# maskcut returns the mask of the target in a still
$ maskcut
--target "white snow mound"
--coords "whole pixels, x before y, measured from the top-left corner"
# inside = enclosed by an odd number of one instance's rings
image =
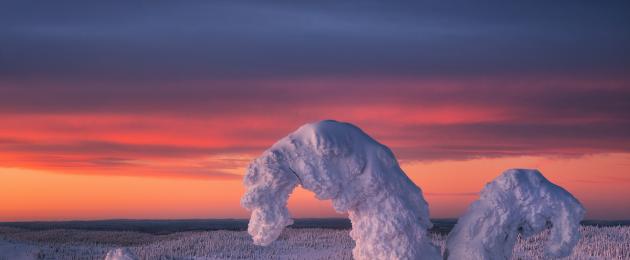
[[[390,149],[374,140],[357,127],[350,124],[328,120],[304,125],[275,144],[252,162],[244,179],[246,191],[241,200],[242,206],[252,211],[248,231],[256,245],[268,245],[278,238],[284,227],[293,223],[287,208],[287,201],[290,194],[298,184],[314,193],[319,200],[332,200],[334,208],[338,213],[348,212],[353,228],[350,234],[356,243],[353,253],[354,259],[441,259],[440,253],[427,236],[427,229],[431,227],[427,203],[423,198],[421,190],[403,172]]]
[[[518,234],[525,237],[531,236],[551,227],[549,239],[545,246],[545,252],[548,257],[561,257],[568,256],[579,239],[579,225],[584,216],[585,210],[581,204],[569,192],[547,180],[538,170],[520,169],[509,169],[486,186],[481,192],[479,200],[475,201],[460,219],[449,235],[446,246],[445,259],[510,259]]]
[[[118,249],[113,249],[108,252],[105,258],[105,260],[136,260],[140,259],[128,249],[126,248],[116,248]]]

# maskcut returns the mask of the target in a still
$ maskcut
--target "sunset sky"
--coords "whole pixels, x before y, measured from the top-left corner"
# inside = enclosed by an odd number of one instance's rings
[[[586,206],[588,219],[630,219],[630,14],[628,1],[529,1],[518,3],[500,1],[400,4],[365,1],[299,2],[173,1],[169,2],[137,1],[1,1],[0,6],[0,221],[133,218],[247,218],[249,213],[238,205],[243,189],[241,181],[249,161],[302,124],[328,118],[353,123],[394,151],[405,172],[421,187],[430,206],[432,218],[454,218],[460,216],[484,185],[507,168],[539,168],[548,179],[570,191]],[[333,211],[329,202],[318,202],[309,191],[297,190],[289,203],[294,217],[345,217]]]

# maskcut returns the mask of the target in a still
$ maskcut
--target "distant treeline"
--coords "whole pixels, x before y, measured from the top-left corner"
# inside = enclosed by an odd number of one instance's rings
[[[169,234],[178,232],[191,231],[232,230],[242,231],[247,229],[248,220],[244,219],[200,219],[178,220],[137,220],[118,219],[114,220],[74,221],[46,221],[24,222],[0,222],[0,226],[7,226],[35,230],[64,229],[94,230],[107,231],[134,231],[155,234]],[[349,219],[343,218],[308,218],[306,219],[295,219],[295,223],[289,227],[298,229],[303,228],[346,229],[351,229],[351,223]],[[434,226],[431,230],[431,232],[446,234],[452,229],[456,222],[456,219],[432,219]],[[613,221],[587,220],[582,222],[583,225],[594,226],[611,226],[630,225],[630,221]]]

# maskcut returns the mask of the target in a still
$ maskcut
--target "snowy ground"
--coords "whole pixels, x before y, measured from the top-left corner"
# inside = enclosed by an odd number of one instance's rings
[[[0,260],[9,259],[103,259],[109,249],[121,247],[127,247],[143,259],[315,259],[351,259],[351,250],[354,245],[346,230],[316,229],[286,229],[278,240],[267,247],[254,246],[246,231],[222,231],[182,232],[165,235],[155,235],[137,232],[113,231],[55,230],[32,231],[7,227],[0,227]],[[630,259],[630,227],[600,227],[586,226],[581,228],[582,237],[569,259]],[[520,240],[514,250],[516,259],[542,259],[542,246],[547,233],[524,240]],[[445,237],[441,235],[432,235],[433,242],[444,248]]]

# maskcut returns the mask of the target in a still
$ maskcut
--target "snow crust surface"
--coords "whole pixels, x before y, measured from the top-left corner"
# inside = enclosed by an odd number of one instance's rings
[[[479,200],[474,202],[460,219],[449,235],[446,246],[445,259],[510,259],[518,235],[528,237],[541,232],[551,226],[550,236],[545,246],[545,253],[547,257],[562,257],[570,255],[571,251],[579,239],[579,225],[584,216],[585,210],[578,200],[565,190],[547,180],[538,170],[522,169],[509,169],[486,186],[481,192]]]
[[[276,143],[251,163],[244,179],[246,191],[241,200],[242,206],[252,211],[248,231],[256,245],[268,245],[278,238],[284,227],[293,223],[287,208],[288,197],[297,185],[313,192],[319,200],[332,200],[334,209],[340,213],[348,212],[353,228],[350,234],[356,244],[353,253],[354,259],[442,259],[440,252],[431,242],[427,235],[427,229],[431,227],[427,202],[423,198],[421,189],[414,184],[402,170],[390,149],[374,140],[354,125],[328,120],[304,125]]]
[[[125,248],[116,248],[118,249],[113,249],[108,252],[105,258],[105,260],[138,260],[139,258],[132,253],[129,249]]]

